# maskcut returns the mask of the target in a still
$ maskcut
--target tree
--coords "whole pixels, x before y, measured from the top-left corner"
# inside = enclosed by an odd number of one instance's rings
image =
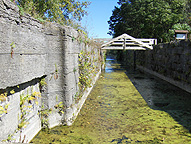
[[[191,31],[191,27],[187,24],[186,23],[182,24],[180,23],[176,23],[178,24],[174,24],[171,29],[170,28],[167,36],[169,42],[170,41],[176,39],[174,38],[175,34],[175,30],[186,30]]]
[[[84,15],[88,14],[87,13],[84,9],[91,3],[87,1],[81,2],[74,0],[17,0],[17,4],[24,9],[24,11],[30,14],[35,17],[40,17],[44,19],[47,19],[52,22],[57,22],[61,24],[65,24],[69,25],[75,21],[75,20],[80,21]]]
[[[124,33],[127,33],[135,37],[146,38],[153,38],[162,39],[166,41],[166,34],[173,25],[177,23],[186,23],[188,22],[188,18],[190,15],[190,9],[188,5],[189,0],[119,0],[118,5],[119,3],[119,7],[115,7],[109,21],[108,20],[110,32],[108,33],[115,37],[120,35]]]

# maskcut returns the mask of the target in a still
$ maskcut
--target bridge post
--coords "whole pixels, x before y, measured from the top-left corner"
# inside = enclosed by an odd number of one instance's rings
[[[123,48],[124,52],[126,48],[126,38],[122,38],[124,39]]]

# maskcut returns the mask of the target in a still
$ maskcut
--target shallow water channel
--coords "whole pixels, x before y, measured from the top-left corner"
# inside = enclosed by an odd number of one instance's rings
[[[105,144],[109,143],[113,144],[138,143],[146,144],[148,143],[153,144],[157,143],[174,144],[187,144],[191,143],[191,94],[185,92],[165,82],[137,71],[130,70],[130,68],[122,66],[113,59],[107,58],[105,72],[102,73],[99,79],[96,83],[91,93],[88,97],[80,113],[72,126],[59,126],[47,131],[41,131],[32,141],[33,143],[40,144],[38,143],[47,144],[55,143],[72,144]]]

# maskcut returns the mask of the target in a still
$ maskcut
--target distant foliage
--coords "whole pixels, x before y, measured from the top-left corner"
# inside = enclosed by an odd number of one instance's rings
[[[176,23],[178,24],[174,24],[171,29],[170,28],[168,33],[167,34],[167,38],[166,36],[167,40],[165,41],[169,41],[174,40],[175,31],[173,30],[188,30],[190,32],[191,31],[191,27],[186,23],[182,24],[180,23]]]
[[[179,23],[174,25],[173,24],[172,29],[177,30],[186,30],[191,31],[191,27],[186,23],[183,24]]]
[[[90,2],[87,1],[81,2],[74,0],[16,0],[15,3],[24,9],[24,11],[36,18],[42,18],[48,20],[52,22],[56,22],[61,24],[72,25],[77,24],[76,21],[80,21],[81,20],[83,16],[87,14],[87,11],[85,11],[85,7],[86,9],[90,3]]]
[[[109,34],[114,36],[115,37],[125,33],[129,34],[135,37],[144,38],[156,38],[160,41],[167,41],[167,37],[169,29],[171,29],[174,24],[181,23],[189,23],[190,17],[190,0],[119,0],[118,2],[119,6],[114,8],[112,15],[109,21],[108,20],[109,26],[109,30],[110,28]]]

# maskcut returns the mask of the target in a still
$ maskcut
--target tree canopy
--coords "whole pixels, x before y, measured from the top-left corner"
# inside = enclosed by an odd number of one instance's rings
[[[189,22],[190,10],[190,0],[119,0],[118,2],[119,6],[114,8],[114,9],[111,16],[109,22],[108,20],[109,26],[109,30],[110,28],[109,34],[114,36],[115,37],[125,33],[129,34],[135,37],[144,38],[156,38],[159,40],[163,39],[163,41],[167,41],[167,37],[169,30],[170,29],[171,29],[174,24],[181,23],[187,23]]]
[[[84,9],[91,3],[88,1],[84,1],[82,2],[74,0],[15,0],[19,7],[20,7],[26,12],[30,14],[35,17],[39,17],[44,19],[48,19],[49,21],[56,22],[63,24],[71,25],[75,20],[79,21],[81,20],[83,16],[87,14],[87,11]]]

